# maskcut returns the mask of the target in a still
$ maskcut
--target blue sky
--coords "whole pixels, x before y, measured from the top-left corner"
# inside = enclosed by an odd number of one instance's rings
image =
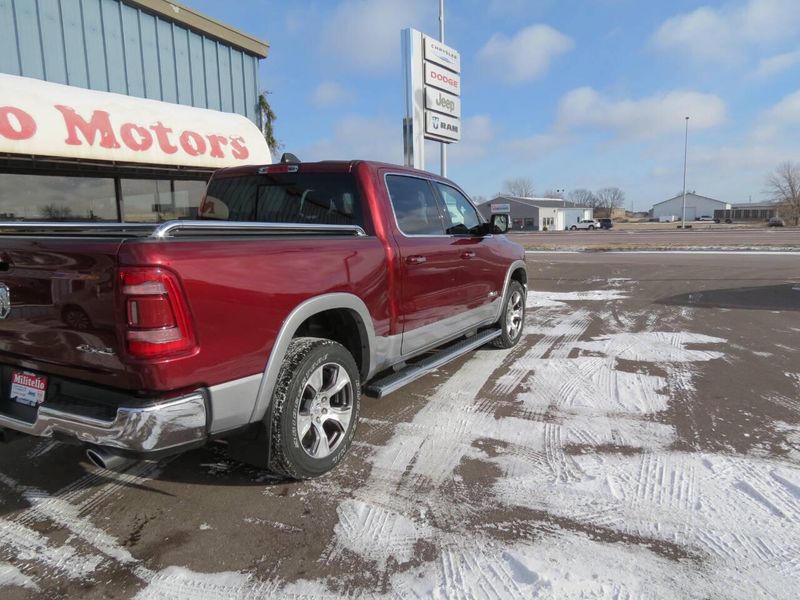
[[[723,2],[676,0],[446,0],[446,43],[459,51],[462,58],[462,142],[451,146],[447,174],[473,196],[494,196],[508,178],[530,177],[538,194],[550,190],[618,186],[626,192],[628,208],[644,209],[679,192],[682,184],[684,117],[690,115],[688,188],[731,203],[764,200],[765,176],[781,162],[800,158],[800,0],[734,0]],[[278,140],[304,160],[366,158],[402,163],[401,121],[403,112],[400,31],[408,26],[438,36],[438,0],[325,0],[307,2],[278,0],[183,0],[188,5],[270,43],[269,57],[260,64],[260,86],[271,91]],[[427,170],[439,172],[438,147],[430,144],[427,153]]]

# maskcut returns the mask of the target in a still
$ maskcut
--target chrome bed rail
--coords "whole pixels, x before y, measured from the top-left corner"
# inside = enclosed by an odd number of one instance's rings
[[[147,233],[147,238],[158,239],[174,238],[177,232],[193,232],[211,235],[223,233],[251,235],[264,234],[303,235],[313,234],[320,235],[350,235],[364,238],[367,234],[362,227],[355,225],[337,225],[298,223],[272,223],[204,220],[173,220],[160,223],[148,223],[42,222],[28,221],[0,222],[0,234],[68,233],[90,235],[94,234],[133,233]]]

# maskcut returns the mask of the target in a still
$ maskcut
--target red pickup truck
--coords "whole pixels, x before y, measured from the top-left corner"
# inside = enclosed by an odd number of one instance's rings
[[[487,343],[508,349],[521,339],[527,281],[523,248],[505,238],[506,215],[485,222],[462,190],[449,181],[426,172],[373,162],[286,163],[219,170],[211,179],[197,219],[153,224],[0,222],[0,430],[6,439],[17,433],[52,437],[83,444],[95,465],[112,468],[132,459],[151,459],[201,445],[212,439],[227,439],[234,456],[297,479],[318,476],[338,464],[354,437],[361,394],[381,397],[465,352]]]

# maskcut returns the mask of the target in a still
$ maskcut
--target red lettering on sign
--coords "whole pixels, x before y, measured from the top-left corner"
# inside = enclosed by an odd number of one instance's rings
[[[249,158],[249,152],[242,137],[236,136],[230,138],[230,145],[232,149],[232,153],[234,158],[243,160]]]
[[[149,127],[155,132],[159,145],[162,151],[167,154],[173,154],[177,152],[178,148],[171,143],[168,134],[172,132],[172,129],[165,126],[160,121]]]
[[[132,123],[126,123],[121,126],[120,133],[121,137],[126,146],[132,150],[137,151],[146,151],[152,146],[153,140],[152,136],[146,128]]]
[[[108,112],[97,110],[93,112],[90,121],[83,119],[73,108],[62,105],[55,105],[56,109],[60,111],[64,119],[68,134],[65,143],[69,145],[81,145],[82,143],[77,134],[79,130],[86,141],[90,146],[94,145],[95,137],[99,133],[101,148],[119,148],[120,146],[114,134],[110,121]]]
[[[201,135],[195,132],[187,130],[182,133],[179,139],[181,146],[186,153],[192,156],[197,156],[206,152],[206,145],[205,141]]]
[[[0,108],[0,135],[12,140],[22,140],[31,138],[37,130],[37,126],[33,117],[26,112],[18,108],[10,106],[4,106]],[[15,122],[9,117],[13,117]]]
[[[224,158],[225,156],[222,150],[221,145],[223,144],[228,145],[228,140],[226,137],[217,135],[208,135],[207,138],[209,142],[211,149],[210,156],[216,158]]]

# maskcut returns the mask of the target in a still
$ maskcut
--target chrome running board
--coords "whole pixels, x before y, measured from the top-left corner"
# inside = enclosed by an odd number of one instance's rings
[[[487,343],[500,336],[502,332],[500,329],[490,329],[477,334],[466,339],[440,349],[434,354],[416,363],[410,365],[381,379],[375,380],[364,387],[364,395],[379,399],[391,393],[459,357]]]

